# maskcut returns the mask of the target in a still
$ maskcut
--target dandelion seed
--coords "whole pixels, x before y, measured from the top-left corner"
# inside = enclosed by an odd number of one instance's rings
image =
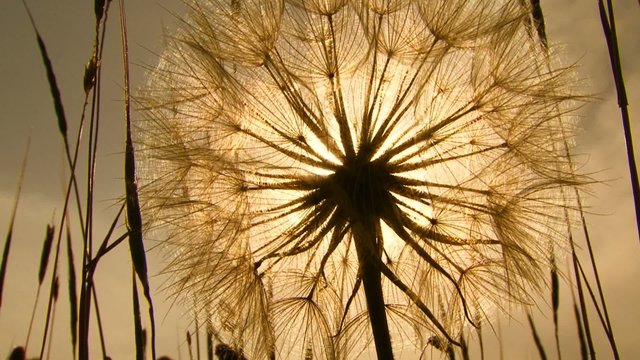
[[[189,2],[189,14],[169,43],[140,97],[145,116],[137,123],[143,207],[146,222],[171,257],[166,271],[173,276],[173,295],[196,300],[221,340],[250,359],[352,359],[371,347],[380,359],[391,359],[405,349],[420,351],[436,338],[443,349],[456,345],[462,330],[491,311],[513,303],[528,303],[547,278],[549,248],[562,249],[562,188],[578,183],[562,146],[571,132],[571,122],[564,118],[573,100],[568,70],[552,68],[530,31],[528,12],[519,1],[493,0],[213,0]]]

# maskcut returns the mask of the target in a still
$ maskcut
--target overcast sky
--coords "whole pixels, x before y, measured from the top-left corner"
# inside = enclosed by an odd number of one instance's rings
[[[22,156],[29,136],[31,145],[25,184],[19,208],[0,319],[0,357],[5,356],[12,346],[24,342],[36,289],[39,256],[46,225],[53,219],[58,222],[62,207],[64,158],[46,78],[33,33],[21,0],[4,0],[0,6],[0,191],[0,231],[3,246]],[[577,76],[584,84],[584,92],[595,98],[579,110],[581,131],[577,141],[578,158],[585,163],[584,171],[603,183],[594,186],[587,196],[589,226],[622,358],[640,358],[638,323],[640,319],[640,245],[635,227],[622,129],[595,0],[542,1],[550,41],[566,63],[577,63]],[[72,137],[77,128],[84,94],[82,87],[83,68],[91,53],[93,30],[93,4],[88,1],[60,0],[56,1],[30,0],[29,5],[48,48],[62,94]],[[124,191],[121,166],[125,123],[122,116],[122,82],[117,7],[115,2],[110,14],[108,45],[104,62],[99,167],[97,171],[96,238],[102,237],[116,210],[115,201]],[[126,247],[122,247],[102,263],[97,274],[98,291],[110,354],[115,359],[133,359],[130,287],[131,269]],[[162,33],[176,22],[171,11],[182,12],[178,1],[130,0],[127,5],[133,87],[143,80],[143,66],[154,64],[155,54],[162,49]],[[640,6],[636,0],[621,0],[616,2],[618,32],[629,99],[632,123],[640,118],[640,40]],[[184,333],[189,320],[178,306],[171,311],[162,293],[156,292],[159,335],[158,352],[178,358],[177,346],[182,346],[182,357],[187,358]],[[507,359],[536,359],[537,355],[526,323],[520,313],[512,320],[499,320]],[[564,287],[561,296],[562,331],[561,336],[563,356],[569,360],[579,355],[568,289]],[[54,338],[53,359],[68,359],[68,314],[65,283],[59,305]],[[541,302],[535,313],[548,351],[552,354],[552,330],[548,303]],[[43,324],[41,310],[35,323],[31,351],[39,347]],[[595,329],[599,353],[603,359],[611,358],[603,333]],[[161,268],[158,253],[149,254],[153,274]],[[92,343],[92,353],[99,354],[98,340]],[[62,262],[60,270],[66,280],[66,265]],[[633,129],[637,139],[640,132]],[[496,356],[496,348],[489,351]]]

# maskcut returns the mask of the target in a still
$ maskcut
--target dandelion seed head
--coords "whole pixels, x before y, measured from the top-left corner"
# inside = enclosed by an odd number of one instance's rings
[[[565,236],[563,188],[580,183],[565,152],[572,132],[570,71],[553,67],[539,43],[531,36],[527,9],[515,1],[369,0],[212,0],[188,2],[189,13],[168,44],[139,98],[145,112],[138,124],[143,208],[148,226],[170,256],[166,272],[173,277],[172,295],[191,298],[225,343],[251,359],[279,358],[350,359],[372,347],[382,352],[380,326],[391,337],[396,351],[413,347],[418,353],[437,338],[445,349],[473,319],[483,318],[491,309],[531,301],[532,290],[544,288],[543,274],[555,249],[560,248]]]

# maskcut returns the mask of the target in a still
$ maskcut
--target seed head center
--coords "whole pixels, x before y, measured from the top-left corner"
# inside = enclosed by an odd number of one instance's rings
[[[342,167],[333,174],[328,179],[342,195],[337,197],[337,207],[340,209],[350,218],[354,216],[365,217],[381,218],[386,211],[390,208],[392,197],[390,193],[393,183],[393,177],[386,162],[371,159],[369,155],[362,152],[350,158],[347,158]]]

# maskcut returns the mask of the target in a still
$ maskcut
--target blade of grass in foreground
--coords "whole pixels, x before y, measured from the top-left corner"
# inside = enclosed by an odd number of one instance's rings
[[[126,132],[125,167],[125,176],[127,227],[129,234],[129,238],[130,252],[135,271],[143,287],[145,297],[149,305],[149,313],[151,325],[151,342],[152,358],[156,360],[155,339],[155,324],[153,306],[148,278],[145,250],[142,235],[142,223],[136,178],[135,159],[131,131],[130,104],[130,92],[129,71],[128,50],[127,29],[124,5],[124,1],[120,0],[120,20],[122,40],[124,77]]]
[[[553,256],[551,259],[551,294],[553,313],[554,331],[554,335],[558,360],[561,360],[561,353],[559,337],[558,308],[559,310],[559,282],[558,273],[555,260]]]
[[[35,25],[35,23],[28,7],[25,1],[23,0],[23,3],[33,28],[36,34],[38,45],[45,68],[50,89],[58,122],[58,126],[61,133],[66,139],[67,129],[67,123],[60,92],[58,87],[54,70],[46,49],[45,43]]]
[[[95,284],[91,287],[92,297],[94,305],[94,309],[98,326],[98,331],[103,358],[106,359],[108,358],[107,351],[105,343],[105,339],[102,322],[100,312],[100,308],[99,306],[97,292]]]
[[[532,318],[530,314],[527,314],[527,318],[531,329],[535,344],[540,356],[541,360],[547,360],[547,358],[545,350],[537,331]]]
[[[59,131],[62,136],[65,148],[65,152],[70,169],[73,182],[73,188],[77,206],[80,213],[82,212],[79,193],[75,176],[75,163],[72,159],[67,132],[67,122],[60,91],[57,82],[54,70],[44,42],[37,28],[34,20],[29,8],[24,0],[23,3],[33,29],[36,35],[39,50],[46,73],[51,95],[54,105]],[[84,232],[84,228],[81,230]]]
[[[618,47],[617,34],[613,9],[612,1],[608,0],[606,9],[602,0],[598,0],[599,11],[604,34],[607,44],[612,71],[617,94],[618,106],[620,109],[627,151],[627,160],[629,169],[635,208],[635,212],[638,235],[640,241],[640,183],[634,151],[630,117],[628,110],[628,102]],[[615,357],[618,358],[617,349],[613,343]]]
[[[134,329],[136,349],[136,360],[144,360],[144,348],[143,339],[141,318],[139,300],[136,282],[136,275],[134,270],[132,278],[132,287],[133,305],[134,325]]]
[[[52,242],[54,238],[55,227],[52,225],[47,225],[46,230],[45,239],[43,243],[43,248],[42,248],[40,264],[38,275],[38,285],[30,319],[29,326],[27,331],[27,335],[24,346],[26,351],[28,347],[32,328],[36,310],[41,291],[42,285],[48,266],[49,258],[51,250]]]
[[[76,275],[70,230],[67,222],[66,232],[67,242],[68,279],[68,286],[70,309],[70,326],[72,346],[73,357],[76,358],[77,333],[78,317],[78,305],[77,292]]]
[[[193,356],[192,347],[192,342],[190,333],[187,329],[186,335],[186,339],[188,348],[189,358],[190,360],[194,360]]]
[[[580,347],[581,359],[586,360],[588,359],[587,350],[587,342],[586,342],[584,330],[582,326],[582,321],[579,309],[577,303],[576,305],[575,297],[571,296],[573,297],[573,302],[574,314],[576,322],[578,334],[579,343]]]
[[[636,207],[636,221],[640,240],[640,212],[639,203],[640,189],[631,139],[627,107],[628,103],[621,70],[612,4],[611,0],[607,1],[608,15],[602,0],[598,0],[599,12],[609,51],[610,59],[618,96],[618,104],[621,109],[627,144],[628,158],[631,176],[633,193]],[[574,188],[575,195],[585,238],[600,300],[600,305],[591,291],[588,278],[583,274],[585,284],[590,291],[592,303],[598,313],[603,328],[609,341],[615,359],[619,359],[619,356],[604,296],[592,247],[587,224],[585,218],[580,194],[577,188]],[[578,273],[579,261],[575,252],[573,239],[569,228],[569,239],[571,244],[573,265],[577,283],[582,313],[582,320],[587,340],[592,358],[595,358],[595,350],[593,346],[580,278]],[[544,26],[544,19],[539,0],[530,0],[533,23],[537,30],[539,39],[546,50],[547,42]],[[554,270],[552,274],[552,299],[554,310],[554,322],[556,343],[558,358],[561,358],[559,341],[558,337],[557,310],[558,305],[557,290],[558,283],[555,271],[555,264],[553,264]],[[564,145],[565,154],[572,164],[572,157],[566,139]],[[570,228],[570,223],[568,215],[565,210],[565,218]],[[602,307],[603,316],[599,307]],[[581,337],[581,341],[585,339]]]
[[[1,310],[4,286],[4,282],[6,274],[12,239],[14,223],[20,196],[22,188],[29,150],[30,144],[30,139],[28,139],[25,154],[22,163],[16,193],[16,195],[12,209],[9,225],[5,242],[0,270],[0,308]]]

